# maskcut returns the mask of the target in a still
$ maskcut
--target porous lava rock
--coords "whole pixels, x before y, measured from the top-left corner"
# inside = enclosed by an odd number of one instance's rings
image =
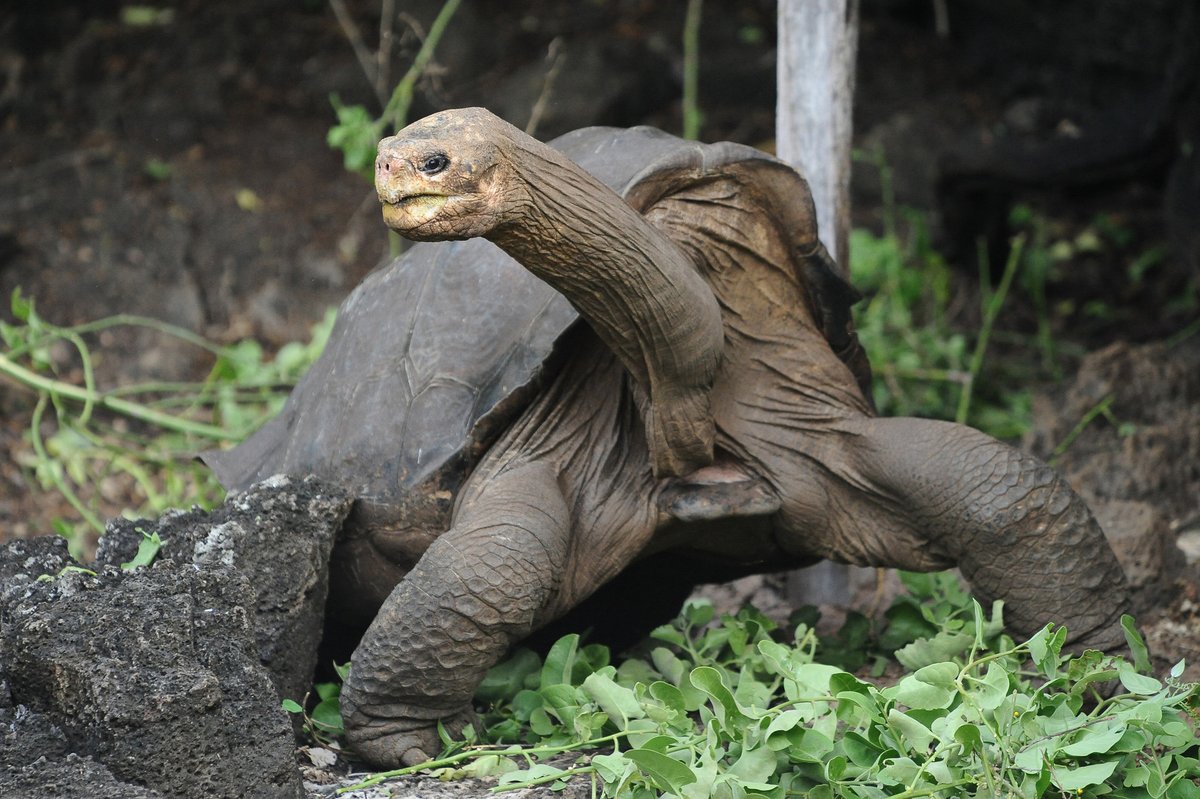
[[[0,796],[237,797],[298,797],[304,795],[295,765],[293,731],[275,683],[310,681],[324,610],[329,552],[349,502],[315,481],[275,478],[232,497],[216,511],[171,512],[158,521],[114,521],[92,569],[78,568],[57,538],[12,542],[0,548],[0,730],[6,742],[0,762]],[[122,570],[145,536],[157,534],[167,542],[152,566]]]
[[[244,492],[231,495],[224,504],[213,510],[169,511],[157,520],[111,520],[97,550],[97,565],[117,566],[132,559],[145,536],[157,534],[163,542],[159,557],[205,569],[229,568],[247,577],[255,598],[247,605],[260,661],[269,668],[281,696],[301,700],[310,688],[321,634],[328,588],[328,566],[334,540],[349,509],[350,499],[345,493],[311,477],[302,479],[277,476],[253,485]]]

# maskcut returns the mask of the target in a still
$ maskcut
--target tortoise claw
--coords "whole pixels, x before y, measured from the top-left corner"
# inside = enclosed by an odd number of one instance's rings
[[[450,736],[456,738],[461,736],[463,729],[475,721],[475,713],[468,708],[440,719],[400,718],[378,718],[343,703],[343,713],[346,741],[362,759],[376,768],[387,769],[417,765],[432,760],[444,747],[438,728],[439,722]]]

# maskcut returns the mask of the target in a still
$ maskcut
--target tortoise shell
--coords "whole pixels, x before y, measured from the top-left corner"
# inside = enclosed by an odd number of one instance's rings
[[[454,494],[493,441],[522,410],[555,367],[557,344],[579,317],[568,301],[485,239],[418,244],[369,275],[343,303],[324,352],[293,391],[280,413],[236,448],[203,456],[227,490],[239,490],[277,473],[313,475],[346,487],[358,498],[351,522],[371,526],[403,523],[405,517],[430,506],[447,515]],[[679,189],[733,167],[752,175],[760,167],[775,175],[783,168],[794,178],[779,203],[802,206],[795,229],[787,231],[796,259],[797,278],[805,287],[812,317],[840,358],[850,366],[861,386],[869,379],[869,367],[849,327],[849,307],[857,298],[817,241],[811,197],[802,178],[768,154],[736,143],[702,144],[679,139],[650,127],[626,129],[586,128],[565,135],[550,143],[645,213]]]

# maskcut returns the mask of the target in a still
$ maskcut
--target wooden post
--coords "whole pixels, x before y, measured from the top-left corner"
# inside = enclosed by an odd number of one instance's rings
[[[820,239],[844,272],[848,272],[849,196],[853,96],[859,13],[859,0],[778,0],[777,111],[776,135],[778,156],[804,173],[814,194]],[[826,562],[789,575],[788,592],[793,601],[809,604],[844,604],[850,599],[850,572],[847,566]]]
[[[858,30],[859,0],[778,0],[777,105],[777,155],[805,173],[813,192],[821,238],[835,260],[846,270],[849,228],[849,192],[853,93]]]

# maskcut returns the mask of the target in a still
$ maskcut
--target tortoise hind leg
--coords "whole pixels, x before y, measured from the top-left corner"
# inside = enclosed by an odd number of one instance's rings
[[[1019,635],[1031,635],[1048,621],[1068,627],[1068,646],[1078,651],[1088,647],[1117,652],[1126,646],[1118,621],[1130,604],[1123,571],[1088,508],[1056,471],[1035,458],[963,425],[915,418],[880,419],[865,417],[837,422],[839,456],[823,463],[832,480],[822,480],[820,502],[832,522],[821,554],[846,562],[925,571],[957,565],[982,601],[1004,598],[1006,623]]]
[[[557,591],[567,554],[569,514],[554,471],[543,463],[526,463],[496,474],[478,496],[463,503],[450,530],[437,539],[389,596],[353,656],[352,668],[340,696],[348,741],[357,752],[374,765],[388,767],[425,761],[441,749],[436,727],[440,720],[455,734],[472,718],[470,703],[476,685],[515,641],[530,633]]]

